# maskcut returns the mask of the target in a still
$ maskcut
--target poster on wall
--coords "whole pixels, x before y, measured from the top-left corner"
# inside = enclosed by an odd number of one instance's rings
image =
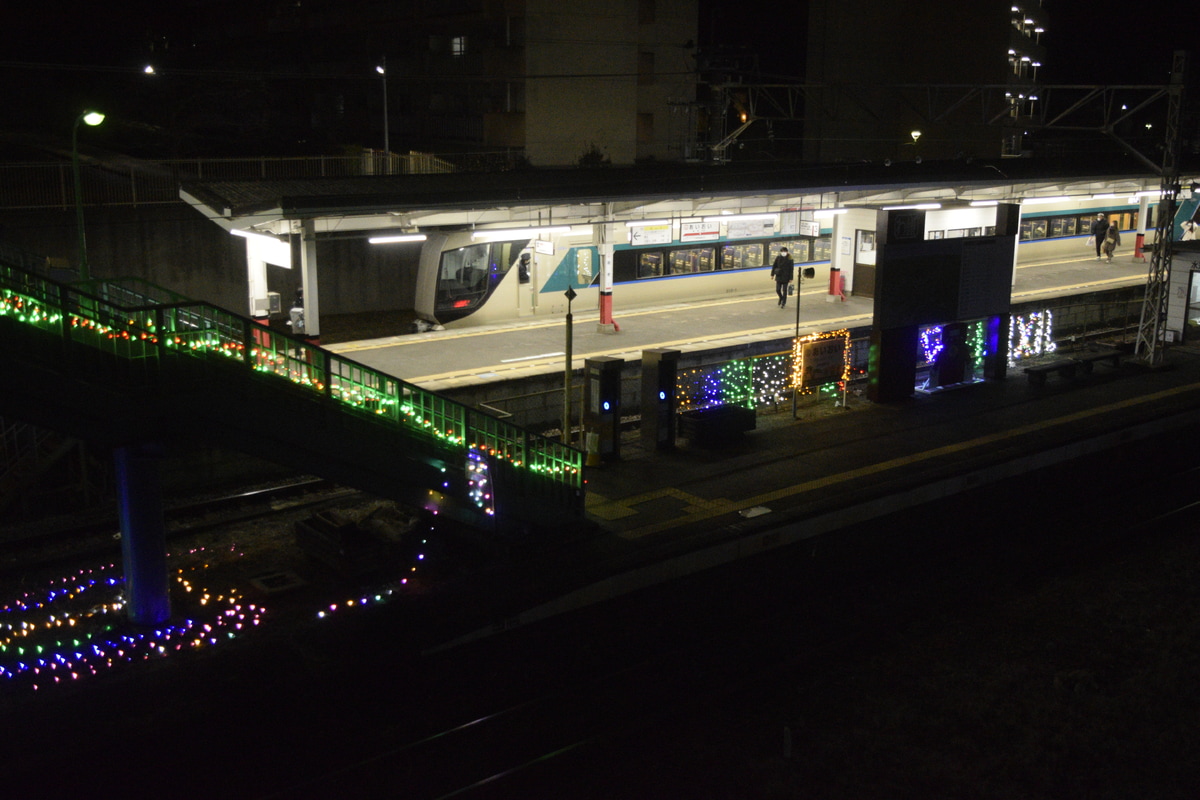
[[[802,235],[801,226],[800,212],[795,211],[791,212],[782,212],[779,216],[779,225],[777,233],[781,235],[789,236]]]
[[[726,223],[726,235],[728,239],[759,238],[774,235],[774,220],[738,220]]]

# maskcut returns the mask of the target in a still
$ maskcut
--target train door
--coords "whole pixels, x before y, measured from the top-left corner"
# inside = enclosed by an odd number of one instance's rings
[[[853,291],[856,296],[874,297],[874,291],[876,268],[875,231],[856,229],[854,256]]]
[[[517,278],[517,306],[518,316],[530,315],[536,312],[537,302],[536,286],[538,282],[537,275],[537,256],[530,248],[526,247],[520,253],[516,264]]]
[[[1200,270],[1193,270],[1189,272],[1188,301],[1182,338],[1185,343],[1194,344],[1200,341]]]

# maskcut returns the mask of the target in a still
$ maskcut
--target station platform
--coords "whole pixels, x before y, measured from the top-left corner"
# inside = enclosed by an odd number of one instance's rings
[[[372,328],[371,315],[365,314],[348,327],[352,341],[322,335],[322,345],[336,353],[430,390],[441,391],[553,373],[562,374],[565,367],[565,324],[563,319],[518,321],[504,324],[413,333],[392,333],[387,328],[395,323],[386,318]],[[600,332],[598,310],[575,307],[573,315],[573,369],[582,369],[586,358],[605,356],[640,360],[642,349],[671,347],[685,353],[794,336],[797,322],[794,296],[785,309],[778,308],[773,282],[764,269],[762,294],[666,306],[621,309],[618,290],[614,292],[614,317],[620,332]],[[1107,264],[1087,257],[1024,265],[1017,267],[1011,302],[1016,303],[1145,284],[1148,265],[1128,257]],[[826,285],[814,279],[800,286],[799,326],[801,334],[870,325],[873,313],[873,300],[849,295],[845,302],[829,297]]]
[[[503,600],[489,600],[489,624],[450,636],[444,644],[485,636],[700,570],[928,503],[932,500],[1108,450],[1124,442],[1194,422],[1200,410],[1200,357],[1186,348],[1172,348],[1168,368],[1148,369],[1129,357],[1117,368],[1099,366],[1087,376],[1032,386],[1018,367],[1006,379],[916,396],[903,404],[876,405],[866,400],[860,388],[817,404],[758,411],[757,427],[726,448],[706,449],[686,443],[666,451],[644,448],[635,431],[623,434],[619,458],[588,469],[586,520],[557,539],[523,549],[503,573]],[[563,371],[561,320],[376,338],[331,345],[331,349],[424,387],[444,390]],[[620,333],[599,332],[594,314],[575,314],[575,367],[598,355],[640,360],[643,348],[671,348],[686,352],[718,348],[742,341],[790,337],[796,328],[795,308],[778,309],[772,287],[764,286],[763,295],[615,314]],[[1127,259],[1109,264],[1087,258],[1019,267],[1012,302],[1033,301],[1143,284],[1146,265]],[[804,286],[801,293],[800,332],[869,326],[873,307],[867,298],[827,301],[824,286]]]

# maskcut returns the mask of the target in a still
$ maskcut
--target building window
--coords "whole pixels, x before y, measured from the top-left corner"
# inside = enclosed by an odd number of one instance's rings
[[[464,56],[467,51],[467,36],[456,36],[451,38],[450,43],[450,50],[452,57],[458,58]]]
[[[652,85],[654,82],[654,52],[639,52],[638,57],[638,77],[637,81],[639,85]]]

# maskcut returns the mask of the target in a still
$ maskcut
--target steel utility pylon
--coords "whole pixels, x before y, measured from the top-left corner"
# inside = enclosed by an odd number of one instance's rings
[[[1160,171],[1161,187],[1152,253],[1143,306],[1134,352],[1151,366],[1158,366],[1162,362],[1169,294],[1174,232],[1174,220],[1179,187],[1178,155],[1180,140],[1179,130],[1186,64],[1186,52],[1178,51],[1174,54],[1171,78],[1168,90],[1168,110],[1162,167]]]

